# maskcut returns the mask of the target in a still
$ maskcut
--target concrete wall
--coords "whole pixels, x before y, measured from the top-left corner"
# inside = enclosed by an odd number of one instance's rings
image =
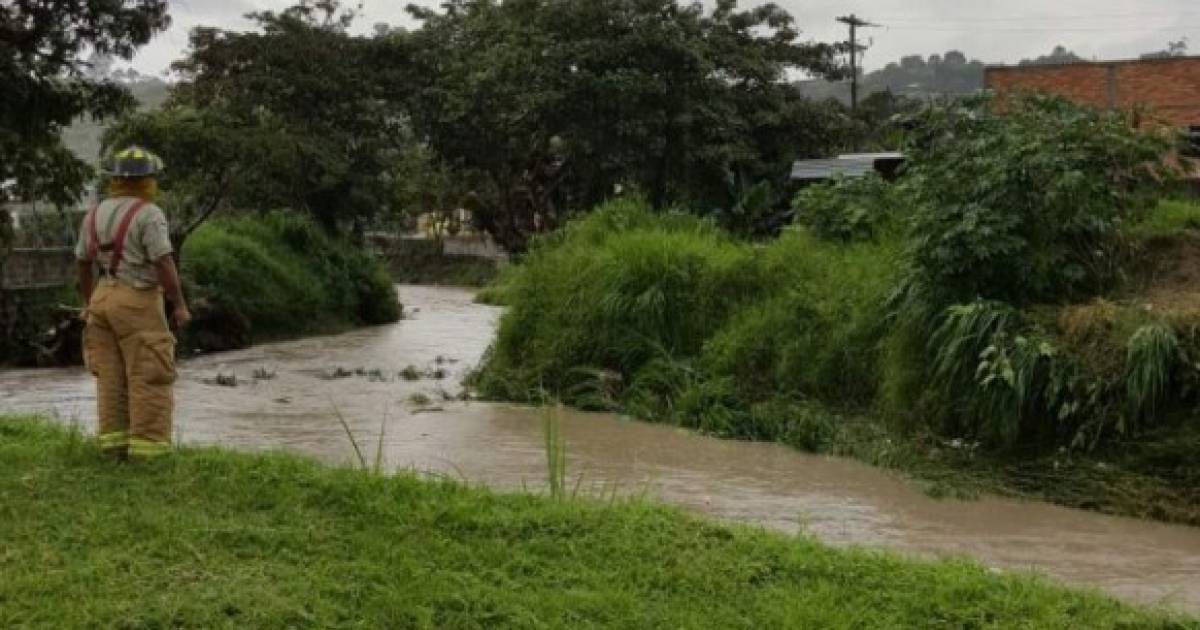
[[[1147,107],[1155,115],[1176,126],[1200,125],[1200,57],[1177,57],[1159,59],[1028,66],[994,66],[985,69],[985,87],[1002,94],[1025,90],[1046,92],[1060,95],[1077,103],[1106,108],[1130,109],[1136,107]]]

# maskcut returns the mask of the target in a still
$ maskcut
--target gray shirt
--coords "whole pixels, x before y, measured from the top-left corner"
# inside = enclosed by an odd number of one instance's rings
[[[169,238],[169,226],[163,210],[153,203],[145,203],[131,224],[125,242],[121,261],[115,278],[130,286],[143,289],[159,286],[155,262],[174,251]],[[99,243],[105,245],[112,244],[124,216],[136,205],[137,199],[132,197],[115,197],[103,201],[96,209],[95,225]],[[91,234],[88,218],[84,216],[75,250],[76,259],[83,262],[92,261],[90,256]],[[111,263],[112,251],[102,251],[97,247],[94,261],[107,269]]]

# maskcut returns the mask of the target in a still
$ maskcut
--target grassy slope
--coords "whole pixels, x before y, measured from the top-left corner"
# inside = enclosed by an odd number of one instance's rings
[[[0,418],[0,627],[622,627],[1021,628],[1200,627],[1195,621],[1131,608],[1097,595],[1066,590],[1031,576],[998,576],[967,562],[918,563],[885,553],[831,549],[813,541],[709,523],[667,509],[639,504],[603,505],[519,495],[498,495],[451,484],[327,469],[298,458],[281,455],[254,456],[196,449],[148,466],[116,466],[100,461],[89,442],[31,419]]]

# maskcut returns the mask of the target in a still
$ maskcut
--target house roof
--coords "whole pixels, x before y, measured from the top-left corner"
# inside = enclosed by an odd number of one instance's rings
[[[851,177],[862,177],[868,173],[876,171],[878,162],[899,161],[904,160],[904,154],[897,152],[842,154],[835,158],[799,160],[792,165],[791,180],[812,180],[829,179],[836,176]]]

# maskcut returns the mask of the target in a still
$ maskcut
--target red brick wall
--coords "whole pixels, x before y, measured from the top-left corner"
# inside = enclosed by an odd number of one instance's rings
[[[1001,95],[1020,90],[1042,91],[1061,95],[1075,102],[1100,107],[1130,108],[1136,106],[1146,106],[1158,117],[1178,126],[1200,125],[1200,56],[1165,59],[1083,63],[1062,65],[989,67],[985,71],[985,86]]]

